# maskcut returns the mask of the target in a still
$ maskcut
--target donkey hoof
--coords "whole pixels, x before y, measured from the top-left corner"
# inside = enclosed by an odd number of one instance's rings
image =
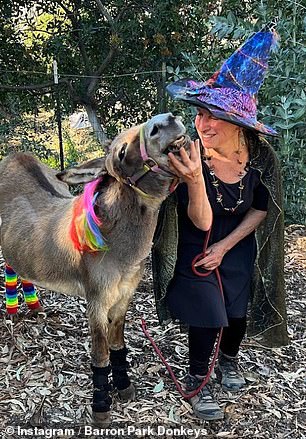
[[[111,412],[109,411],[107,412],[92,412],[92,416],[93,424],[94,426],[101,427],[105,428],[109,426],[111,422]]]
[[[133,383],[130,383],[130,384],[127,388],[122,390],[118,390],[118,393],[121,400],[122,401],[124,402],[131,401],[135,400],[136,392],[135,385],[134,387]]]
[[[38,316],[39,313],[44,313],[44,309],[40,304],[38,307],[34,309],[30,309],[27,314],[28,317],[34,317]]]

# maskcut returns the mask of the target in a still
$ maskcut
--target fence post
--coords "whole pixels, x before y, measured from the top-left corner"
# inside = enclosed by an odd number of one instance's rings
[[[162,63],[162,82],[161,80],[162,86],[162,95],[161,108],[161,112],[164,113],[167,111],[167,101],[165,88],[166,86],[166,63],[164,60]]]
[[[53,70],[54,78],[55,90],[56,112],[56,116],[58,128],[59,143],[60,159],[60,163],[61,171],[65,170],[64,169],[64,153],[63,149],[62,130],[61,116],[60,99],[59,88],[58,75],[57,62],[55,59],[53,62]]]

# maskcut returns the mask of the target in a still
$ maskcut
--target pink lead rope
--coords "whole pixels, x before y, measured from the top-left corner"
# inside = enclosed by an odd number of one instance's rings
[[[145,321],[142,317],[141,322],[142,330],[152,345],[156,353],[163,363],[167,369],[178,391],[184,399],[189,399],[197,395],[200,391],[208,382],[215,365],[218,354],[223,331],[223,328],[220,328],[214,355],[211,364],[207,373],[201,384],[197,389],[190,393],[185,393],[182,388],[174,374],[172,369],[170,365],[169,365],[146,328],[147,326]],[[212,271],[200,272],[195,266],[196,262],[205,257],[208,243],[211,231],[211,229],[207,231],[205,239],[203,248],[203,252],[198,255],[193,259],[192,264],[192,269],[195,274],[202,277],[205,277],[211,274]],[[224,302],[223,288],[221,278],[218,268],[213,271],[215,271],[218,283],[221,296]]]

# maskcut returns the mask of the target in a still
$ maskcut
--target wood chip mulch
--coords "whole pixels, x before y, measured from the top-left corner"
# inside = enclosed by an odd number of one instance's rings
[[[159,327],[156,316],[152,288],[152,280],[148,262],[144,279],[139,286],[127,315],[126,336],[131,367],[130,374],[137,388],[137,398],[135,402],[121,403],[117,395],[113,394],[113,422],[108,431],[84,430],[84,425],[90,426],[90,409],[92,394],[90,363],[90,342],[85,300],[40,290],[45,313],[31,318],[23,302],[17,316],[12,319],[5,314],[4,293],[3,259],[0,254],[0,289],[2,294],[0,324],[0,437],[7,439],[27,436],[36,437],[177,437],[297,439],[306,439],[306,360],[305,356],[306,334],[305,292],[306,288],[306,226],[292,225],[286,229],[286,252],[285,267],[290,345],[276,349],[264,348],[251,339],[245,339],[241,352],[241,365],[248,383],[246,389],[235,395],[222,391],[215,381],[215,392],[225,412],[225,420],[208,423],[194,418],[189,404],[179,396],[168,373],[155,354],[141,329],[140,321],[144,316],[151,334],[180,379],[184,376],[187,364],[187,338],[174,323],[165,328]],[[68,435],[67,428],[73,429],[74,434]],[[17,430],[18,426],[28,430]]]

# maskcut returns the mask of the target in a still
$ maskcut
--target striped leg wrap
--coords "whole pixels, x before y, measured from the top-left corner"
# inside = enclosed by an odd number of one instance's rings
[[[35,287],[32,283],[25,280],[21,279],[22,290],[23,290],[25,301],[29,309],[33,310],[38,308],[41,306],[38,298],[37,295]]]
[[[5,263],[5,285],[6,293],[5,291],[6,305],[6,309],[9,315],[10,314],[15,314],[18,310],[18,305],[17,282],[17,275],[9,264]]]

